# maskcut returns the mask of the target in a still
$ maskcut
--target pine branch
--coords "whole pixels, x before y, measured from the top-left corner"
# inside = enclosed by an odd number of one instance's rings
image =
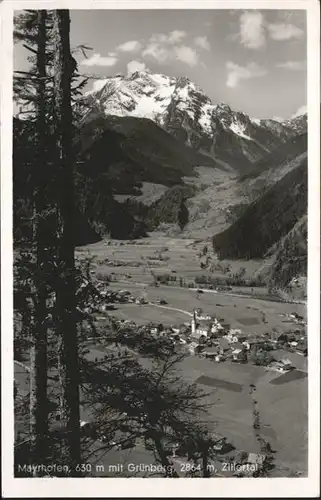
[[[24,49],[25,48],[34,54],[37,55],[37,50],[36,50],[25,44],[23,44]]]

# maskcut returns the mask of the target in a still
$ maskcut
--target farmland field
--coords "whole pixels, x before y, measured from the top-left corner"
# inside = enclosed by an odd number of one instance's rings
[[[277,334],[293,331],[297,326],[287,315],[295,312],[306,318],[306,306],[301,303],[288,303],[264,299],[268,292],[263,288],[234,287],[228,292],[205,291],[199,294],[195,289],[178,286],[180,276],[189,281],[198,276],[225,276],[224,266],[228,267],[232,274],[244,266],[247,278],[253,276],[262,268],[262,262],[254,261],[214,262],[214,272],[200,269],[199,253],[207,242],[174,237],[170,238],[155,234],[151,237],[135,242],[115,242],[111,240],[79,248],[77,254],[78,259],[93,258],[93,272],[99,279],[112,275],[114,280],[107,286],[111,290],[127,290],[136,298],[144,298],[148,303],[143,305],[116,303],[112,315],[120,319],[130,319],[139,324],[157,322],[167,325],[177,325],[190,320],[193,309],[198,308],[246,334],[253,335],[273,332]],[[253,397],[250,386],[255,385],[255,401],[261,420],[260,432],[275,451],[276,475],[285,476],[300,470],[303,476],[307,473],[307,418],[307,362],[303,356],[279,350],[274,352],[277,359],[289,357],[304,376],[282,375],[251,364],[219,363],[195,356],[190,356],[180,363],[179,369],[183,380],[196,384],[207,393],[205,400],[209,405],[207,424],[229,440],[236,449],[259,453],[260,449],[253,427]],[[153,286],[153,273],[158,275],[165,274],[176,277],[176,281],[169,285]],[[92,346],[91,350],[93,358],[103,354],[104,348]],[[150,367],[151,361],[140,357],[140,363]],[[161,298],[167,302],[165,306],[158,305]],[[296,446],[292,447],[294,435]]]
[[[185,288],[174,287],[165,285],[156,288],[148,285],[144,286],[133,283],[110,283],[110,289],[115,290],[127,289],[136,297],[142,297],[151,302],[163,299],[167,301],[169,307],[187,311],[185,315],[176,311],[150,305],[118,304],[114,315],[120,318],[128,317],[128,312],[134,315],[130,318],[143,322],[157,321],[169,324],[190,320],[190,314],[194,308],[202,308],[204,312],[218,317],[229,323],[232,328],[240,328],[243,332],[263,334],[274,329],[280,333],[287,332],[294,328],[294,323],[283,322],[285,313],[297,312],[304,315],[306,307],[301,304],[294,304],[268,301],[255,298],[251,298],[220,293],[206,292],[198,295],[195,291]]]

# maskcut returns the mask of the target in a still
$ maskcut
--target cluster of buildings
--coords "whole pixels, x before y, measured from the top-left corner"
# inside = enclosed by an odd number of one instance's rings
[[[294,368],[290,360],[284,356],[276,360],[272,351],[281,350],[307,356],[307,344],[306,333],[300,328],[286,334],[278,334],[274,332],[270,334],[250,336],[239,329],[232,328],[222,320],[203,313],[201,309],[194,309],[191,322],[186,322],[178,326],[166,327],[157,324],[148,326],[150,335],[156,337],[165,336],[172,339],[177,347],[186,351],[191,355],[198,355],[202,357],[211,359],[216,362],[230,361],[241,363],[247,363],[254,351],[259,356],[268,353],[272,354],[266,359],[269,361],[260,363],[274,370],[284,372]]]
[[[274,359],[273,351],[279,350],[297,353],[303,356],[307,356],[307,341],[304,318],[296,313],[287,314],[285,321],[297,325],[287,333],[279,334],[275,331],[261,335],[251,335],[239,329],[232,328],[222,320],[204,313],[201,309],[194,309],[191,321],[178,325],[166,327],[162,324],[155,323],[146,325],[149,336],[156,338],[165,337],[173,342],[177,348],[184,350],[191,355],[199,355],[217,362],[230,361],[240,363],[245,363],[252,359],[252,352],[263,354],[270,351],[271,356],[267,356],[260,364],[267,366],[271,369],[283,372],[294,368],[288,358]],[[96,312],[104,312],[111,308],[109,304],[120,303],[135,303],[139,305],[149,304],[144,296],[135,297],[127,290],[115,291],[102,287],[99,291],[100,299],[95,306]],[[159,300],[159,304],[166,304],[166,300]],[[130,319],[121,323],[133,323]]]

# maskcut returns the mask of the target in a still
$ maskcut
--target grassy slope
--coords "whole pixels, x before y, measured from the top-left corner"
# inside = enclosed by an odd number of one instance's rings
[[[213,237],[213,246],[220,258],[262,258],[269,248],[289,232],[298,220],[306,213],[307,207],[307,161],[286,175],[266,192],[263,196],[251,204],[245,211],[242,216],[227,229]]]

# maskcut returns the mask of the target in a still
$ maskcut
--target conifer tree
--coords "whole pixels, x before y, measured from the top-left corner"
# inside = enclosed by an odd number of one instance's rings
[[[64,435],[66,459],[71,471],[72,475],[77,475],[77,466],[80,462],[79,382],[75,285],[74,238],[74,197],[73,170],[74,162],[72,144],[72,130],[73,132],[71,97],[71,83],[75,67],[70,50],[70,19],[68,10],[56,10],[54,14],[53,39],[56,48],[53,71],[54,77],[55,109],[55,139],[59,149],[58,184],[60,188],[57,192],[58,222],[58,249],[57,264],[58,276],[56,290],[56,303],[58,346],[58,361],[61,392],[60,404],[61,422]]]

